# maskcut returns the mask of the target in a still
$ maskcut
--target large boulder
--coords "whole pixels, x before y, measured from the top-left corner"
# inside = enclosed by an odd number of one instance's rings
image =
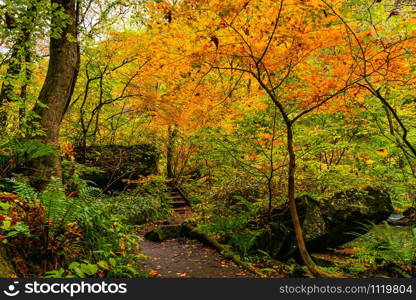
[[[76,148],[76,160],[90,167],[95,167],[102,171],[93,172],[83,175],[82,178],[94,182],[97,187],[107,190],[125,190],[136,180],[141,176],[147,176],[157,172],[160,152],[155,146],[148,144],[141,144],[132,146],[110,145],[96,145],[87,147],[84,155],[84,151]]]
[[[316,251],[339,246],[354,239],[359,235],[366,233],[371,227],[370,223],[378,223],[387,219],[393,211],[393,208],[389,194],[386,191],[369,187],[361,191],[357,190],[351,190],[335,194],[334,196],[321,202],[317,202],[312,198],[308,196],[303,196],[296,199],[298,211],[301,222],[306,245],[309,251]],[[297,248],[295,235],[288,206],[285,205],[274,211],[274,222],[271,226],[271,232],[266,232],[258,240],[255,247],[266,250],[274,257],[280,259],[286,259],[297,254]]]

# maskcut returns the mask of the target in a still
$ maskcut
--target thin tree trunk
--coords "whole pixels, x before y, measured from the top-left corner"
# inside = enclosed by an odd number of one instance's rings
[[[174,152],[175,138],[177,134],[177,129],[169,124],[168,129],[167,151],[166,154],[167,160],[167,166],[166,164],[167,170],[167,176],[169,179],[173,179],[175,174],[173,164],[174,166]]]
[[[25,80],[21,88],[20,95],[21,101],[19,109],[19,128],[23,130],[25,124],[23,124],[26,113],[26,102],[28,93],[27,92],[28,86],[30,81],[32,77],[32,71],[29,66],[31,62],[31,54],[30,50],[26,44],[25,55],[25,64],[26,64],[24,73],[25,77]]]
[[[312,259],[307,250],[303,235],[302,224],[301,224],[297,208],[295,196],[295,190],[296,188],[295,183],[296,157],[294,149],[292,122],[288,121],[290,122],[286,122],[287,130],[287,147],[289,155],[288,180],[288,196],[289,208],[292,220],[294,227],[297,244],[299,252],[303,261],[308,268],[314,276],[319,277],[333,277],[334,275],[326,273],[318,267]]]
[[[32,33],[30,29],[34,22],[37,11],[37,7],[39,0],[37,0],[27,8],[29,13],[30,19],[22,25],[21,32],[12,48],[12,53],[9,61],[10,61],[6,74],[5,79],[2,84],[0,94],[0,107],[11,102],[16,101],[15,86],[16,77],[18,77],[22,70],[22,65],[25,60],[27,64],[30,60],[31,50],[28,45]],[[8,115],[6,111],[2,110],[0,113],[0,128],[5,128],[7,125]],[[25,81],[21,89],[21,93],[25,96],[27,84]],[[27,77],[32,75],[26,69],[25,79],[26,81]]]
[[[416,177],[416,175],[415,162],[411,160],[413,159],[412,158],[406,150],[400,139],[397,137],[396,132],[393,121],[391,115],[391,114],[386,105],[383,104],[383,108],[385,111],[389,126],[389,130],[390,134],[394,137],[397,145],[401,150],[411,170],[413,177]]]
[[[270,225],[272,221],[273,195],[273,183],[275,170],[274,169],[274,144],[276,136],[277,111],[277,107],[275,106],[274,105],[273,121],[273,125],[271,141],[270,146],[270,155],[269,160],[270,166],[270,171],[269,175],[267,179],[268,195],[269,199],[268,200],[268,223],[270,227]]]
[[[291,217],[294,227],[298,249],[302,259],[305,264],[314,276],[319,277],[335,277],[334,275],[323,271],[314,263],[307,250],[303,235],[302,225],[301,225],[297,209],[295,197],[295,192],[296,188],[295,183],[296,157],[294,147],[293,124],[298,119],[292,120],[290,119],[283,106],[278,100],[275,95],[266,85],[261,79],[260,77],[255,77],[259,84],[264,88],[279,111],[283,119],[286,126],[287,148],[289,156],[289,160],[288,175],[287,179],[288,183],[288,200]]]
[[[16,95],[14,91],[16,78],[20,74],[22,67],[22,58],[21,60],[22,52],[26,50],[24,46],[28,39],[24,34],[22,37],[18,39],[13,47],[12,53],[10,57],[10,62],[6,74],[5,79],[2,84],[0,95],[0,108],[6,104],[11,102],[16,101]],[[0,113],[0,128],[4,128],[7,126],[7,122],[8,116],[7,111],[3,110]]]

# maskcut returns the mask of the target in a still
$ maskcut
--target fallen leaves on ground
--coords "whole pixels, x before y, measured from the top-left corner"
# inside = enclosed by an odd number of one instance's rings
[[[153,277],[160,277],[160,274],[155,270],[150,270],[148,274]]]

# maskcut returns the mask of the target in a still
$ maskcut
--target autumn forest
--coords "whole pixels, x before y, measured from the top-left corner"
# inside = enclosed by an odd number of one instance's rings
[[[407,0],[0,0],[0,277],[85,278],[229,278],[240,277],[263,278],[314,277],[359,278],[413,278],[416,273],[416,1]]]

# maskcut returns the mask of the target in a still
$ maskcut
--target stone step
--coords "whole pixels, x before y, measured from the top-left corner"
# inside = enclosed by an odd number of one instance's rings
[[[171,194],[181,194],[180,191],[176,190],[169,190],[168,193]]]
[[[188,206],[188,203],[184,200],[180,200],[182,201],[178,201],[172,202],[172,204],[173,208],[180,207]]]
[[[179,208],[174,209],[175,213],[184,214],[190,211],[190,209],[186,207],[179,207],[181,208],[177,207]]]

